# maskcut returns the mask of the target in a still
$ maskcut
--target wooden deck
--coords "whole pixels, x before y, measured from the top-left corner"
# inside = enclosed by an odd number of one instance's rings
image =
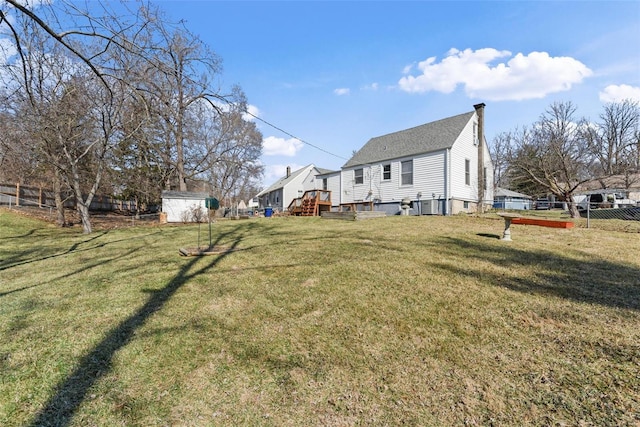
[[[331,191],[325,190],[314,190],[307,190],[302,197],[294,199],[290,204],[288,208],[289,215],[300,216],[320,216],[323,212],[327,212],[331,210]]]

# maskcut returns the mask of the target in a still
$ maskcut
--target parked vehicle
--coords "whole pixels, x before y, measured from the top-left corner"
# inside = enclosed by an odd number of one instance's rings
[[[586,194],[574,196],[574,200],[580,210],[587,210],[587,203],[589,203],[589,209],[612,208],[634,207],[638,205],[637,201],[626,198],[624,194],[620,192],[608,193],[594,193],[587,195]]]
[[[539,210],[547,210],[551,209],[551,202],[546,198],[539,198],[534,201],[534,209]]]

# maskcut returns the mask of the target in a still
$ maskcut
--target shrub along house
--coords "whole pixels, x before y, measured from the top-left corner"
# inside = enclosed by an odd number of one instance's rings
[[[342,168],[340,174],[340,205],[357,209],[386,211],[388,215],[400,212],[402,200],[407,199],[412,202],[413,212],[419,214],[441,214],[448,215],[463,212],[475,212],[480,205],[483,210],[493,204],[493,166],[484,134],[484,104],[477,104],[473,111],[429,123],[409,129],[370,139]]]

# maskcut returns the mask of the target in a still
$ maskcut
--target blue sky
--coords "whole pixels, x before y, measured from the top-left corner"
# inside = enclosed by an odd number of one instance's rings
[[[571,101],[578,107],[577,114],[596,120],[605,102],[629,98],[640,100],[640,1],[468,1],[371,1],[289,1],[281,2],[152,0],[174,20],[185,20],[185,25],[223,59],[222,86],[241,85],[256,116],[282,129],[285,133],[258,121],[264,140],[265,187],[283,175],[287,164],[294,170],[311,163],[323,168],[337,170],[371,138],[473,110],[473,104],[485,102],[486,137],[489,142],[499,133],[533,123],[553,101]]]
[[[625,98],[640,99],[640,2],[597,1],[473,2],[398,1],[388,2],[272,2],[166,1],[157,2],[173,19],[184,19],[188,28],[202,38],[223,59],[223,83],[240,85],[260,118],[309,143],[336,155],[330,155],[258,121],[264,139],[265,186],[282,176],[287,165],[295,169],[310,164],[336,170],[370,138],[473,110],[473,104],[486,103],[486,137],[490,142],[498,133],[533,123],[553,101],[572,101],[578,108],[577,114],[596,120],[605,102]]]

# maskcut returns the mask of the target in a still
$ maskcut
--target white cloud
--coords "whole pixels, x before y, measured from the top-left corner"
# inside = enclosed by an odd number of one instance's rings
[[[627,99],[640,102],[640,87],[635,87],[628,85],[623,84],[621,85],[611,85],[607,86],[604,90],[599,93],[599,98],[602,102],[607,103],[616,102],[620,102]]]
[[[350,94],[350,89],[346,88],[338,88],[333,91],[334,93],[335,94],[339,96],[346,95]]]
[[[372,84],[364,86],[363,89],[364,90],[377,91],[379,88],[379,84],[377,83],[372,83]]]
[[[402,90],[412,93],[421,93],[432,91],[451,93],[460,85],[464,86],[466,94],[472,98],[497,101],[502,100],[520,100],[536,98],[542,98],[551,93],[569,90],[575,84],[592,75],[592,71],[578,60],[570,57],[551,57],[547,52],[532,52],[525,56],[521,52],[513,56],[511,52],[505,50],[501,51],[491,48],[474,50],[468,49],[461,51],[452,48],[441,62],[436,62],[437,57],[431,57],[417,64],[421,74],[416,76],[410,75],[403,77],[399,80],[399,85]],[[511,58],[506,62],[492,63],[502,58]]]
[[[302,148],[304,144],[300,140],[293,138],[287,139],[270,136],[263,139],[263,146],[264,152],[263,154],[268,156],[281,155],[291,157],[295,156]]]
[[[264,182],[267,187],[272,184],[278,180],[286,176],[287,167],[290,167],[292,172],[293,172],[303,167],[303,166],[295,164],[281,165],[266,165],[265,168]]]
[[[243,120],[251,122],[251,121],[255,120],[256,117],[260,117],[261,112],[260,111],[256,106],[252,105],[248,105],[247,107],[247,111],[248,113],[243,114]]]
[[[402,74],[409,74],[411,72],[415,65],[415,63],[413,63],[405,66],[402,71]]]

